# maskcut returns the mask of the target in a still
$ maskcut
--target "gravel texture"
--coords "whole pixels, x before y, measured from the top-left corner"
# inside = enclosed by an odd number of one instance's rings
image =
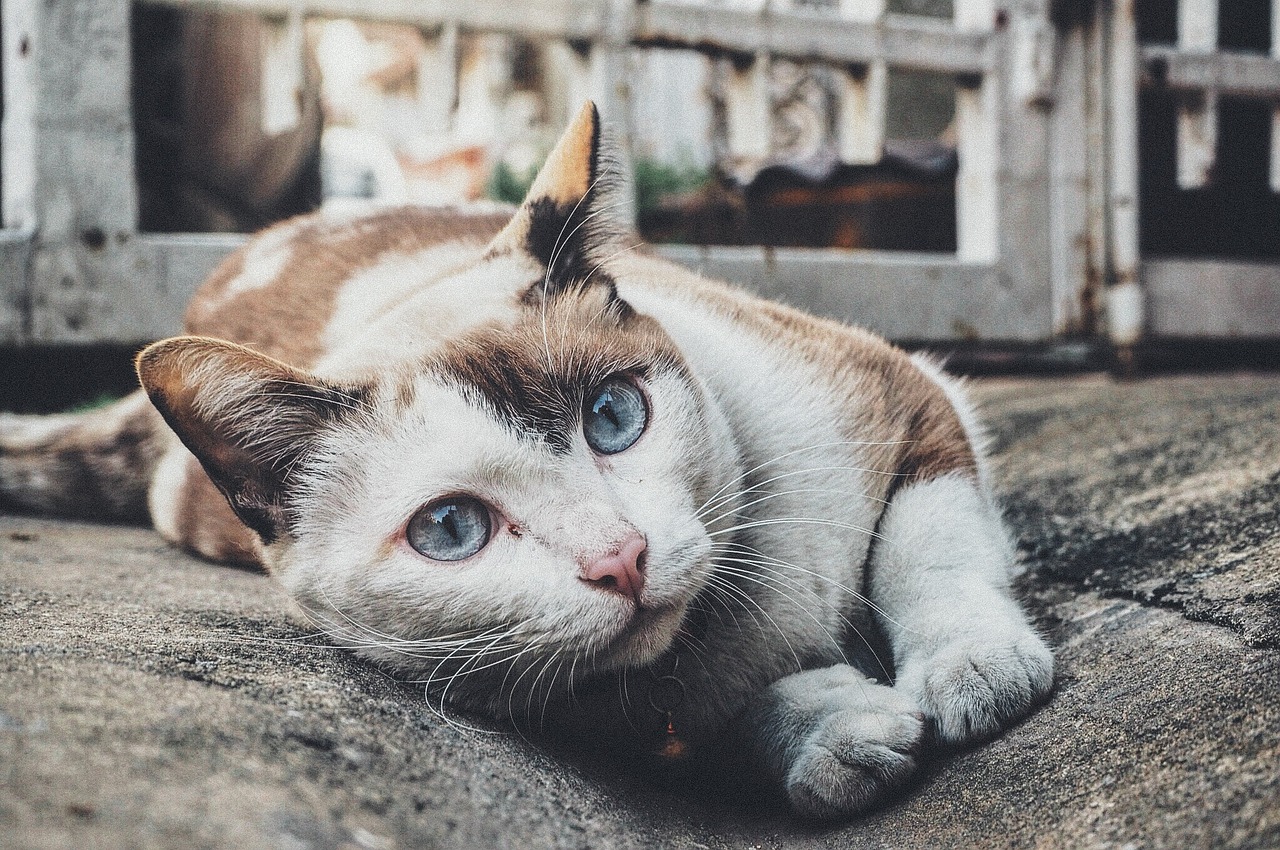
[[[936,754],[913,786],[883,810],[849,823],[813,828],[725,782],[660,790],[608,763],[550,750],[512,734],[446,724],[413,691],[341,652],[308,641],[281,593],[261,575],[203,563],[171,550],[151,530],[0,516],[0,846],[7,848],[585,848],[1280,847],[1280,375],[1174,377],[1120,385],[1098,377],[977,384],[992,427],[997,477],[1028,568],[1018,587],[1058,654],[1058,680],[1052,700],[1025,722],[984,747]]]

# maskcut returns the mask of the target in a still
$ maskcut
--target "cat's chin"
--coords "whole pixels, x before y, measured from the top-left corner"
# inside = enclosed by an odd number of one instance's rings
[[[679,632],[688,608],[686,601],[673,604],[655,607],[640,607],[620,632],[610,642],[605,655],[611,666],[618,668],[642,666],[652,663],[669,650]]]

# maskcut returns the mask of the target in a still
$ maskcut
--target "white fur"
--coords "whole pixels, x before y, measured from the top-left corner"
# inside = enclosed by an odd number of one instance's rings
[[[430,353],[443,342],[482,325],[514,320],[517,310],[512,296],[538,279],[541,272],[528,258],[507,254],[477,265],[481,246],[453,244],[407,254],[392,254],[348,280],[340,290],[334,314],[324,333],[327,354],[315,367],[315,373],[337,380],[363,378],[384,370],[390,364],[410,362]]]
[[[898,669],[897,687],[910,694],[935,722],[943,739],[957,742],[991,735],[1042,697],[1052,684],[1052,657],[1008,592],[1008,574],[1015,554],[995,507],[966,476],[953,475],[908,486],[897,494],[881,522],[881,535],[871,565],[871,598],[880,611]]]
[[[186,509],[185,500],[181,497],[186,485],[188,465],[192,455],[174,438],[161,458],[153,474],[148,494],[148,502],[153,523],[157,531],[170,542],[181,542],[180,532],[181,514]]]
[[[557,456],[506,429],[454,388],[421,379],[414,407],[396,422],[381,423],[376,441],[363,429],[333,435],[310,475],[301,538],[276,569],[289,591],[357,644],[377,634],[405,636],[462,632],[476,623],[512,623],[516,640],[541,640],[568,652],[591,653],[598,668],[648,661],[665,649],[706,571],[707,532],[692,516],[695,505],[685,477],[694,456],[714,456],[718,451],[690,408],[687,390],[676,379],[659,376],[646,385],[658,413],[639,442],[623,454],[602,461],[594,456],[581,438],[568,456]],[[472,494],[493,507],[501,519],[491,544],[466,562],[432,563],[399,542],[400,532],[418,507],[454,493]],[[619,647],[610,644],[631,622],[631,603],[596,589],[579,579],[582,565],[603,554],[635,528],[650,542],[643,604],[671,612],[646,633]],[[375,648],[371,653],[398,667],[429,667]]]

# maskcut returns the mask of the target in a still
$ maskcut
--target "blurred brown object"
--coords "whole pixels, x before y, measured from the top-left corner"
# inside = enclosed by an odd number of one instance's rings
[[[301,31],[293,32],[293,43],[281,43],[281,26],[248,14],[171,9],[136,4],[132,19],[133,93],[141,230],[164,232],[220,232],[251,231],[283,218],[316,208],[321,200],[319,145],[322,126],[318,73]],[[296,49],[297,57],[291,64],[288,50]]]
[[[640,211],[640,232],[649,240],[725,245],[762,245],[790,247],[887,249],[937,252],[956,250],[956,211],[955,178],[958,164],[954,147],[942,141],[890,141],[880,162],[869,165],[842,164],[828,147],[804,159],[777,159],[759,170],[744,187],[723,179],[689,193],[664,197],[653,209]]]

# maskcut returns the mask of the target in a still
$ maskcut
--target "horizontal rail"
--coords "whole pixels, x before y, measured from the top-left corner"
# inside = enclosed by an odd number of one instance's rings
[[[1141,50],[1144,72],[1143,82],[1148,85],[1188,91],[1211,91],[1224,95],[1280,99],[1280,59],[1260,55],[1226,52],[1203,54],[1184,53],[1172,47],[1160,45],[1143,45]]]
[[[958,260],[954,255],[890,251],[712,246],[662,245],[656,247],[660,255],[712,277],[732,282],[760,295],[851,324],[866,327],[893,339],[949,341],[1041,341],[1053,336],[1048,302],[1021,297],[1003,281],[994,266]]]
[[[597,0],[523,0],[519,2],[485,2],[481,0],[358,0],[146,0],[155,5],[242,12],[279,17],[294,15],[334,18],[350,18],[368,21],[410,24],[424,28],[433,28],[452,23],[471,30],[551,38],[588,40],[606,35],[608,4]]]
[[[1197,337],[1206,338],[1280,338],[1280,264],[1214,260],[1170,259],[1145,261],[1142,265],[1144,283],[1148,289],[1150,308],[1150,331],[1156,336]]]
[[[899,339],[964,340],[1044,340],[1052,331],[1034,309],[1019,301],[990,266],[959,261],[953,255],[874,251],[712,246],[656,245],[659,254],[707,275],[739,284],[750,291]],[[111,337],[116,342],[142,342],[180,332],[186,303],[198,286],[225,256],[244,244],[248,237],[238,234],[142,234],[132,239],[135,275],[148,281],[149,303],[145,315],[131,314],[130,321],[114,327]],[[0,231],[0,281],[13,290],[3,290],[4,303],[0,305],[0,344],[25,341],[20,322],[31,236],[13,231]]]
[[[948,22],[915,16],[887,15],[876,23],[849,21],[810,13],[754,14],[707,6],[647,4],[638,7],[632,41],[637,44],[689,48],[708,52],[723,51],[751,56],[764,51],[773,56],[847,64],[866,64],[882,59],[887,65],[956,74],[981,74],[990,69],[992,62],[988,36],[980,33],[959,32]]]
[[[875,22],[856,22],[814,12],[758,13],[711,7],[662,3],[645,3],[622,9],[630,21],[617,21],[619,6],[602,0],[530,0],[521,3],[444,0],[286,0],[146,0],[157,5],[248,12],[271,16],[296,14],[403,23],[431,29],[455,24],[463,29],[511,34],[534,38],[625,42],[640,46],[682,48],[708,53],[752,56],[761,51],[777,57],[863,66],[879,59],[891,66],[963,75],[979,75],[991,69],[993,60],[987,34],[957,31],[949,22],[915,16],[890,14]]]

